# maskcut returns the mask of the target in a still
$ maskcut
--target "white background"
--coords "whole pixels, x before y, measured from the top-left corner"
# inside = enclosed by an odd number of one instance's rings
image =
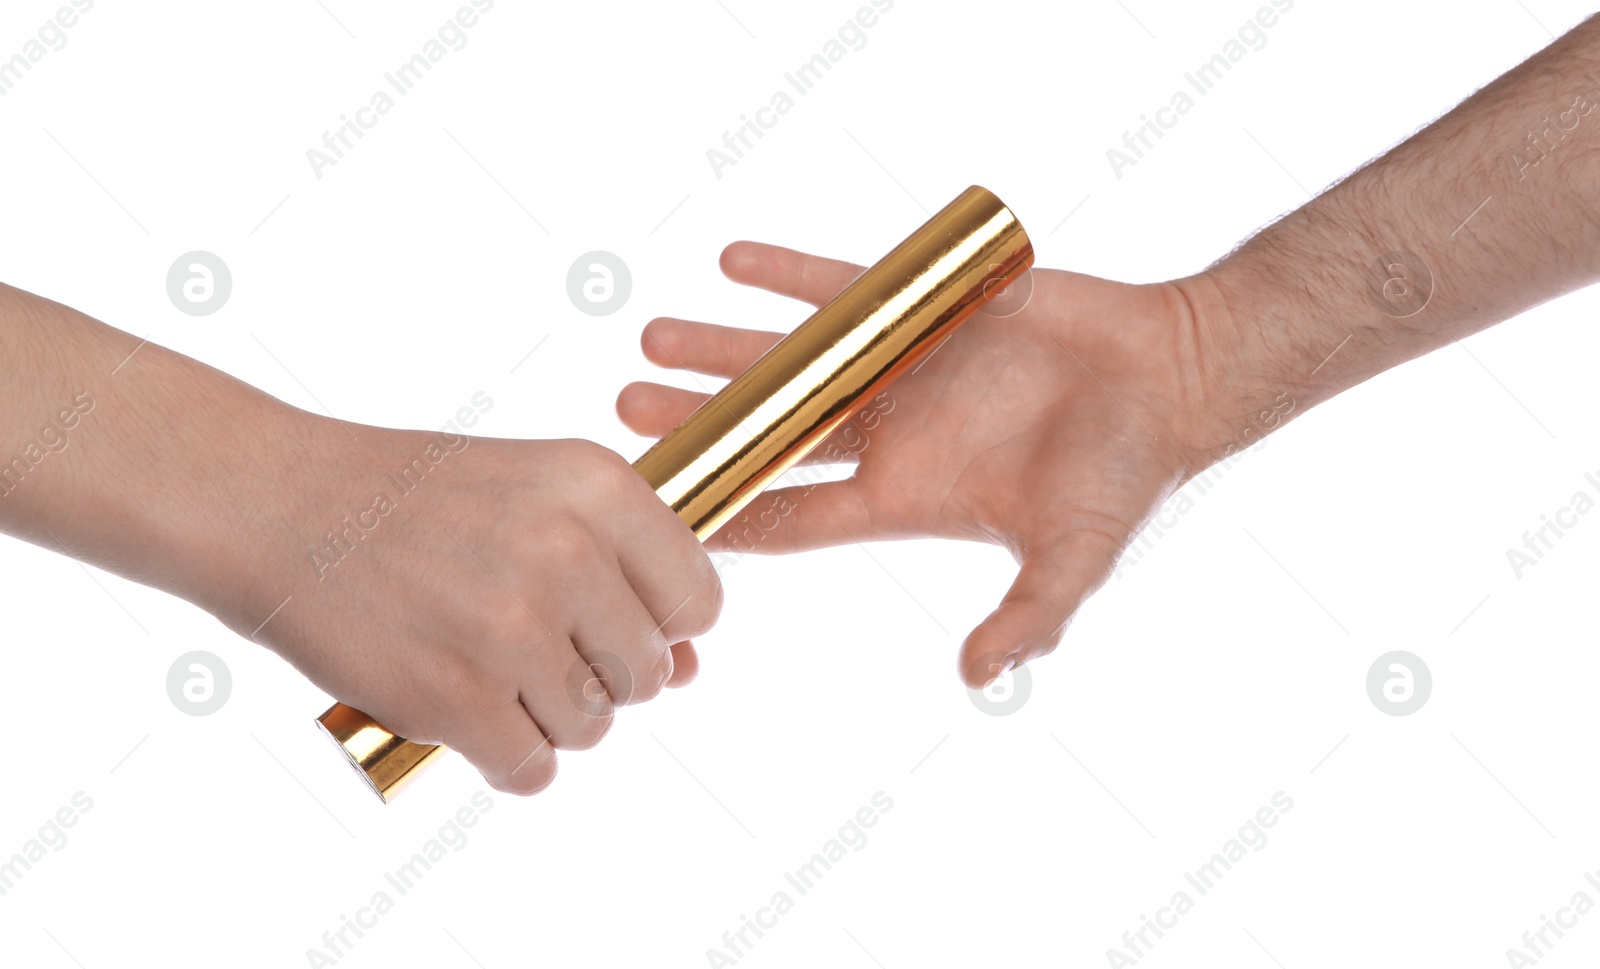
[[[498,795],[470,837],[359,940],[340,966],[707,965],[707,955],[879,790],[895,804],[853,852],[753,947],[747,966],[1096,965],[1277,791],[1294,800],[1269,838],[1156,944],[1148,965],[1492,965],[1581,888],[1600,860],[1596,830],[1594,598],[1600,519],[1585,519],[1519,581],[1505,555],[1600,470],[1593,437],[1596,291],[1564,299],[1372,381],[1298,420],[1240,463],[1085,608],[1061,650],[1031,667],[1032,697],[1014,716],[987,716],[954,677],[954,650],[1012,579],[1010,558],[992,547],[918,542],[740,562],[726,571],[727,607],[692,688],[624,713],[600,748],[563,756],[559,782],[535,799]],[[476,431],[501,437],[592,437],[632,458],[646,447],[613,417],[616,389],[651,372],[636,351],[639,328],[660,313],[783,329],[804,318],[803,307],[722,281],[715,258],[727,241],[749,237],[871,262],[969,183],[993,188],[1029,226],[1042,264],[1141,282],[1187,274],[1543,46],[1587,12],[1564,0],[1300,3],[1120,181],[1105,156],[1254,14],[1256,2],[900,3],[745,158],[716,178],[704,154],[845,24],[858,3],[496,4],[455,51],[319,181],[305,155],[453,15],[454,2],[100,3],[0,103],[0,277],[207,361],[300,406],[368,423],[435,428],[480,390],[496,402]],[[0,962],[21,966],[296,966],[485,784],[454,756],[392,806],[379,806],[311,725],[327,696],[190,605],[19,542],[2,542],[1,727],[10,739],[0,807],[0,857],[17,850],[78,790],[94,800],[69,837],[0,899]],[[563,283],[573,258],[595,248],[619,253],[635,275],[631,301],[609,318],[577,313]],[[197,248],[218,253],[235,275],[231,302],[210,318],[178,314],[164,292],[172,260]],[[217,652],[233,671],[234,695],[217,715],[190,718],[167,699],[166,668],[192,648]],[[1392,648],[1420,654],[1435,678],[1432,699],[1411,717],[1387,717],[1366,696],[1367,667]],[[0,56],[19,51],[57,5],[18,0],[0,10]],[[1576,966],[1600,957],[1600,913],[1589,913],[1542,964]]]

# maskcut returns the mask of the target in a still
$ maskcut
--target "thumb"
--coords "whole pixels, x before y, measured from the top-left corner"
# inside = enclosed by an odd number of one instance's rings
[[[1077,532],[1051,545],[1024,554],[1019,574],[996,610],[971,632],[961,647],[958,665],[962,680],[973,689],[985,687],[1002,673],[1052,651],[1081,604],[1107,580],[1123,544],[1098,532]]]

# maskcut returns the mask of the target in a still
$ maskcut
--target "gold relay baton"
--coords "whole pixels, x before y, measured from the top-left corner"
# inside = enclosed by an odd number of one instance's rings
[[[632,465],[658,494],[703,541],[843,424],[860,404],[927,358],[963,321],[1021,277],[1033,263],[1032,243],[1015,215],[988,189],[969,187],[662,438]],[[387,804],[447,748],[407,742],[351,706],[335,704],[317,720],[374,792]]]

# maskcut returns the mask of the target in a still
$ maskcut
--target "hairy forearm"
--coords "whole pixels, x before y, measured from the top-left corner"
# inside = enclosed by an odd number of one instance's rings
[[[238,525],[262,512],[259,483],[263,463],[281,463],[307,425],[303,414],[203,364],[100,323],[69,308],[12,288],[0,286],[0,521],[0,530],[218,609],[229,576],[248,566],[256,533]]]
[[[1285,391],[1299,403],[1296,414],[1387,369],[1600,279],[1600,16],[1591,18],[1400,145],[1366,165],[1316,199],[1264,229],[1200,275],[1180,281],[1211,327],[1213,386],[1247,389],[1218,395],[1218,406],[1250,409]]]

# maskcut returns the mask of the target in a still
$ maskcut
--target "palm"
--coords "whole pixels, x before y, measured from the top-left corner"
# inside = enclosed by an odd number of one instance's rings
[[[964,679],[977,686],[992,678],[1009,658],[1017,664],[1050,650],[1079,604],[1102,583],[1133,531],[1184,478],[1193,458],[1181,426],[1194,386],[1183,299],[1169,286],[1131,286],[1064,272],[1035,270],[1031,300],[1016,315],[974,317],[919,370],[895,383],[869,416],[843,428],[818,453],[849,454],[859,463],[852,478],[789,494],[793,508],[759,544],[761,551],[789,552],[875,538],[945,537],[992,542],[1010,549],[1023,568],[1005,601],[965,642],[961,662]],[[661,319],[646,329],[646,356],[666,366],[726,377],[739,373],[781,335]],[[859,268],[771,247],[738,243],[723,256],[729,278],[821,305],[859,272]],[[684,418],[706,395],[649,384],[634,384],[619,396],[618,412],[637,432],[659,436]]]

